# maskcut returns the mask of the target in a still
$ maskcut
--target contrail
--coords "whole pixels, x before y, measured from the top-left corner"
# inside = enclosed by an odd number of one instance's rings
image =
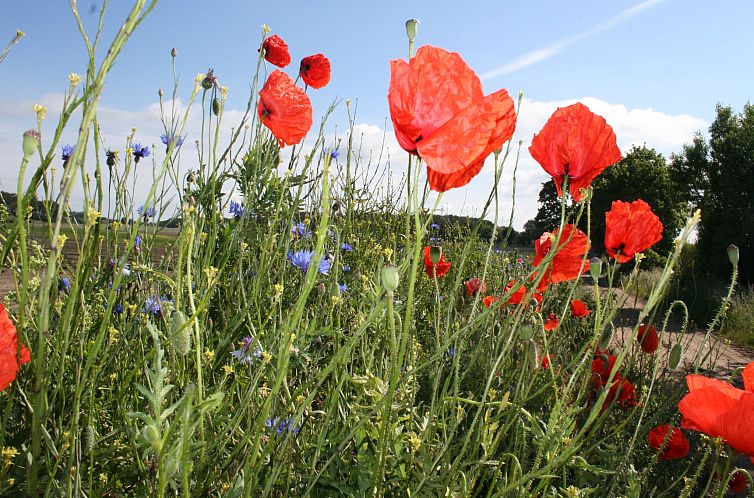
[[[539,49],[524,54],[510,62],[480,75],[481,80],[488,80],[506,74],[513,72],[555,56],[568,46],[576,42],[594,35],[608,30],[654,6],[665,0],[646,0],[622,11],[616,15],[582,32],[558,41]]]

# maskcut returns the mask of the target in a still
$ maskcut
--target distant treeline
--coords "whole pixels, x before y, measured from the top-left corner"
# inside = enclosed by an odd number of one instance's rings
[[[27,205],[31,208],[31,220],[35,221],[44,222],[48,222],[48,214],[53,217],[57,211],[58,205],[55,201],[42,201],[35,198],[31,198]],[[4,205],[12,217],[15,217],[17,212],[17,194],[8,192],[0,191],[0,205]],[[180,218],[172,218],[159,221],[160,227],[172,228],[180,226]],[[82,211],[69,211],[70,220],[79,223],[84,223],[85,213]],[[129,223],[133,220],[122,218],[119,222],[125,224]],[[101,219],[106,222],[115,221],[102,216]]]

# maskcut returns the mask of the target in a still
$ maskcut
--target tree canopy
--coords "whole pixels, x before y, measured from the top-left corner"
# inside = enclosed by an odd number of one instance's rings
[[[697,245],[696,268],[724,280],[729,277],[731,269],[725,250],[729,244],[736,244],[740,250],[739,270],[741,284],[748,285],[754,283],[754,106],[747,102],[740,114],[735,114],[730,107],[718,105],[716,118],[709,129],[709,141],[699,133],[690,144],[686,145],[681,153],[672,157],[671,169],[675,182],[680,185],[679,191],[690,205],[701,209],[702,214]]]

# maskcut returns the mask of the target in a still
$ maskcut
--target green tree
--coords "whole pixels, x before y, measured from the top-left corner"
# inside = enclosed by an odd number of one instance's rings
[[[674,182],[664,157],[653,149],[642,146],[632,148],[625,158],[615,165],[604,170],[600,176],[592,182],[593,194],[591,202],[591,230],[592,252],[599,254],[604,253],[605,213],[611,209],[612,202],[618,200],[629,202],[641,199],[648,203],[664,225],[663,239],[647,252],[648,264],[660,264],[664,256],[673,249],[673,241],[681,228],[686,209],[685,198],[679,194],[678,187]],[[544,183],[539,195],[540,208],[530,228],[538,227],[542,231],[549,230],[558,225],[560,218],[560,203],[552,180]],[[579,227],[586,231],[587,216],[583,216]]]
[[[685,200],[702,211],[702,219],[699,229],[696,257],[696,268],[720,279],[729,278],[730,264],[726,256],[726,247],[732,243],[740,247],[739,274],[741,283],[745,285],[754,283],[754,107],[748,102],[737,116],[730,107],[717,105],[716,118],[709,129],[709,141],[698,134],[691,144],[685,146],[682,153],[672,158],[671,168],[676,181],[683,186]]]

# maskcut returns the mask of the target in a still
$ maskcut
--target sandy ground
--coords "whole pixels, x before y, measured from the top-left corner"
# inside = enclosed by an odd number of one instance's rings
[[[692,324],[683,332],[680,312],[675,312],[670,319],[665,333],[662,337],[660,355],[666,360],[670,350],[674,345],[681,342],[683,351],[682,363],[678,370],[682,372],[689,372],[694,370],[695,363],[699,360],[699,373],[724,379],[728,378],[739,368],[743,367],[754,360],[754,351],[744,347],[732,344],[728,341],[711,334],[705,340],[706,330],[701,330]],[[642,299],[631,296],[626,296],[621,289],[613,289],[617,300],[626,300],[616,321],[617,328],[613,341],[616,346],[622,347],[629,338],[633,344],[637,344],[633,339],[633,328],[645,303]],[[659,332],[665,316],[659,314],[654,324]]]

